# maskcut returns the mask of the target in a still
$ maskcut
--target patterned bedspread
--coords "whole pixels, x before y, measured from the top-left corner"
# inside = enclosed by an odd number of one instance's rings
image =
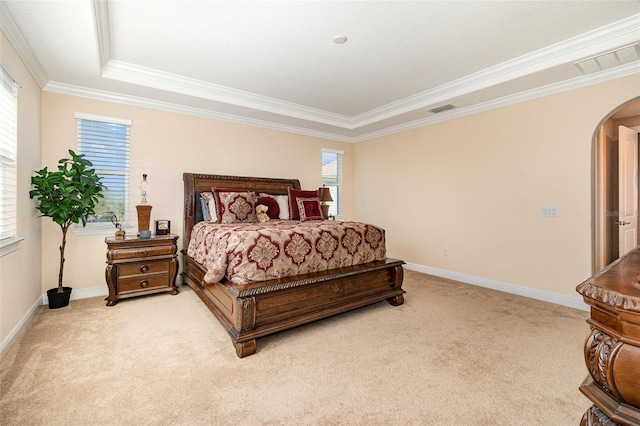
[[[208,269],[204,279],[208,283],[220,282],[225,276],[233,283],[240,284],[286,277],[386,259],[385,232],[382,228],[358,222],[342,221],[310,221],[272,220],[264,223],[236,224],[223,224],[208,222],[200,222],[194,226],[188,249],[188,255]]]

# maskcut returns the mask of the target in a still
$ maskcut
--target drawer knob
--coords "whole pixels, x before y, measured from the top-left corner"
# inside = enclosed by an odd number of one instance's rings
[[[146,280],[144,280],[140,282],[140,286],[143,288],[147,288],[149,284],[150,283]]]
[[[144,266],[140,267],[140,271],[143,273],[145,273],[149,271],[149,266],[147,265],[142,265]]]

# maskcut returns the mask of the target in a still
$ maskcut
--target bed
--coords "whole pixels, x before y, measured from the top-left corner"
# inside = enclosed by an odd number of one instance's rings
[[[213,283],[207,267],[200,261],[189,255],[190,242],[205,224],[201,224],[203,214],[199,194],[219,188],[287,196],[289,188],[301,190],[298,179],[284,179],[226,176],[190,173],[184,173],[184,207],[183,268],[182,279],[200,298],[230,335],[238,357],[242,358],[255,353],[257,348],[256,339],[317,320],[386,300],[393,306],[404,304],[403,275],[403,261],[384,257],[359,264],[344,266],[337,264],[326,270],[317,270],[285,277],[260,280],[240,279],[240,283],[231,282],[226,275]],[[318,225],[330,221],[316,221]],[[259,231],[263,228],[253,226]],[[384,254],[384,249],[377,256]]]

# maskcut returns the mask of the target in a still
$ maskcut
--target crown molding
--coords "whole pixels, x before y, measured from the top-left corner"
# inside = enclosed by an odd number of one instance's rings
[[[505,62],[432,89],[399,100],[356,116],[352,117],[353,127],[357,128],[422,108],[447,102],[451,99],[493,86],[563,64],[570,63],[615,49],[621,46],[638,42],[640,31],[640,13],[611,24]]]
[[[51,82],[44,87],[45,91],[134,106],[154,109],[251,126],[343,142],[352,143],[357,143],[420,127],[426,126],[534,99],[559,93],[635,74],[640,75],[640,61],[631,63],[604,71],[553,84],[486,102],[436,115],[361,135],[352,137],[336,133],[313,130],[301,127],[281,124],[198,108],[138,97],[55,82]]]
[[[501,83],[567,62],[572,62],[608,51],[623,45],[637,42],[640,29],[640,14],[633,15],[625,19],[498,65],[438,87],[400,100],[352,117],[345,116],[276,99],[134,65],[111,59],[110,31],[108,1],[93,0],[93,6],[98,46],[104,77],[141,85],[254,109],[332,126],[341,129],[352,130],[425,107],[445,102],[449,99]],[[259,120],[129,96],[49,82],[49,78],[11,16],[4,2],[0,1],[0,28],[40,87],[47,90],[106,100],[167,110],[182,113],[335,140],[357,142],[498,107],[560,91],[608,80],[629,67],[623,66],[591,76],[587,76],[506,97],[492,101],[356,137],[349,137],[334,133],[317,131]],[[582,84],[581,81],[593,81]]]
[[[101,69],[105,67],[111,59],[111,47],[110,26],[108,1],[104,0],[93,0],[93,6],[94,20],[96,27],[96,32],[98,44]]]
[[[420,127],[434,124],[510,105],[592,85],[638,73],[640,79],[640,60],[597,73],[579,77],[511,95],[485,102],[439,114],[410,122],[361,135],[351,139],[355,143],[362,142],[376,138]]]
[[[214,101],[253,109],[347,129],[350,128],[350,119],[346,116],[300,105],[232,88],[153,69],[117,60],[111,60],[103,69],[102,76],[107,78],[162,90]]]
[[[264,120],[255,119],[188,106],[118,93],[94,89],[57,82],[49,82],[43,90],[50,92],[102,101],[110,102],[188,115],[263,128],[331,140],[346,142],[353,142],[353,138],[338,134],[313,130],[301,127],[276,123]]]
[[[4,2],[0,0],[0,30],[9,41],[28,70],[41,88],[45,87],[49,80],[48,76],[40,64],[38,60],[14,21]]]
[[[111,58],[111,43],[108,1],[102,0],[93,0],[93,10],[100,56],[102,77],[167,91],[253,109],[347,129],[351,129],[350,118],[346,116],[300,105],[260,95],[174,74],[140,66]]]
[[[112,59],[108,1],[93,0],[93,7],[99,53],[102,69],[102,77],[162,90],[332,126],[338,129],[353,130],[413,111],[446,102],[450,99],[513,80],[552,67],[576,61],[637,42],[640,29],[640,13],[622,20],[445,84],[352,117],[334,113],[231,88]],[[41,87],[48,91],[202,117],[332,140],[355,143],[496,108],[636,73],[640,70],[638,63],[632,63],[591,75],[577,78],[459,109],[353,137],[331,132],[320,131],[160,101],[43,80]],[[38,67],[42,69],[17,28],[11,20],[19,39],[33,58]],[[4,13],[10,17],[6,8],[0,1],[0,18]]]
[[[249,108],[332,126],[343,129],[352,130],[422,108],[446,102],[450,99],[478,91],[547,69],[599,54],[624,45],[637,42],[640,29],[640,13],[622,20],[478,72],[454,81],[352,117],[337,114],[231,88],[156,70],[116,60],[109,60],[103,67],[102,77],[167,91]],[[101,54],[103,61],[107,56],[102,52],[108,50],[108,25],[97,15],[105,15],[106,3],[101,10],[100,6],[95,8]],[[106,2],[95,1],[99,5]]]

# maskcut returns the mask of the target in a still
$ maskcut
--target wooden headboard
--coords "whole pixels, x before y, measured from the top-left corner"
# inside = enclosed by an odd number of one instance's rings
[[[197,194],[204,192],[210,191],[214,188],[226,188],[253,191],[257,194],[262,192],[277,195],[284,195],[288,194],[288,188],[301,189],[300,183],[298,179],[285,179],[230,176],[188,173],[183,173],[184,191],[184,209],[183,248],[186,250],[189,244],[191,231],[196,222],[196,208]]]

